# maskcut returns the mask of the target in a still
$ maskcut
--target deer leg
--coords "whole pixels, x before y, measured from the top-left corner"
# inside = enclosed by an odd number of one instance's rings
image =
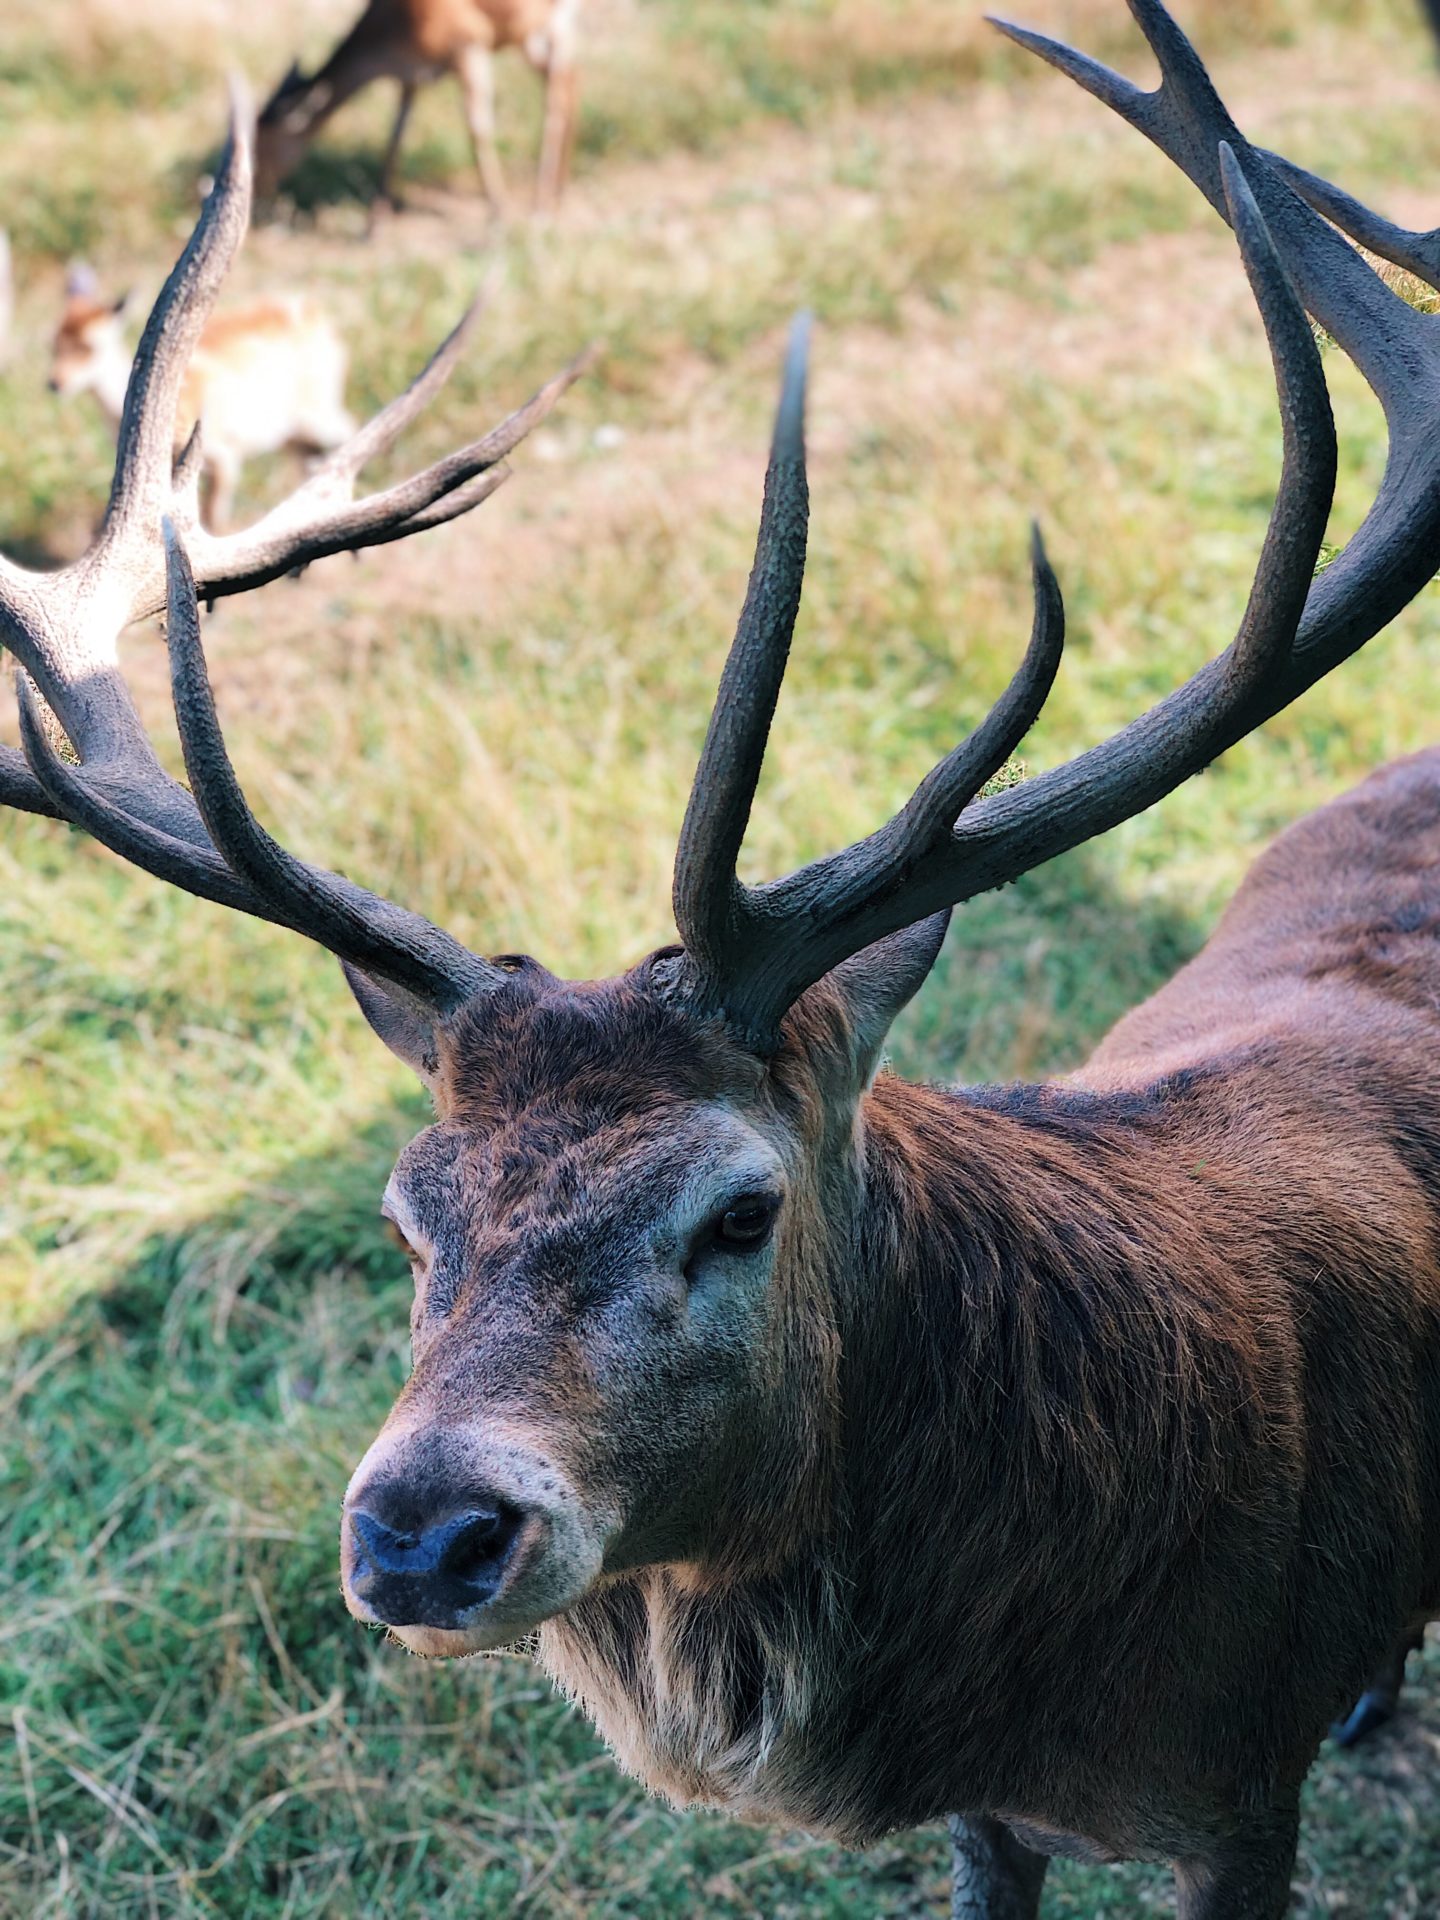
[[[240,462],[228,453],[211,447],[206,449],[205,463],[202,472],[202,492],[201,515],[202,524],[212,533],[223,532],[229,523],[239,478]]]
[[[401,203],[393,190],[393,176],[405,130],[412,110],[417,89],[414,82],[406,80],[401,83],[396,115],[382,161],[375,204],[383,204],[397,212]]]
[[[537,191],[537,204],[544,209],[553,209],[558,205],[569,176],[577,124],[578,92],[578,71],[569,59],[555,52],[546,67],[546,102]]]
[[[1387,1659],[1377,1671],[1347,1718],[1332,1728],[1332,1739],[1341,1747],[1353,1746],[1393,1717],[1398,1708],[1408,1655],[1424,1643],[1424,1625],[1401,1637]]]
[[[1037,1920],[1041,1892],[1049,1861],[1022,1845],[1002,1823],[987,1817],[953,1815],[948,1822],[952,1845],[952,1897],[951,1920]]]
[[[498,215],[506,211],[506,192],[496,142],[493,56],[487,47],[472,45],[464,49],[459,58],[457,68],[462,87],[466,116],[483,193],[492,210]]]
[[[1176,1920],[1284,1920],[1290,1909],[1291,1880],[1298,1838],[1298,1809],[1273,1810],[1249,1821],[1205,1859],[1180,1863],[1175,1868],[1178,1895]]]

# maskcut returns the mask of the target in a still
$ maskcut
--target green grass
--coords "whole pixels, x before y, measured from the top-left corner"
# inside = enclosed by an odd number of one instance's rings
[[[1159,157],[1091,103],[982,38],[974,10],[928,0],[822,0],[791,6],[596,2],[578,191],[558,223],[490,234],[472,199],[456,100],[442,87],[425,98],[407,165],[418,208],[364,246],[359,205],[387,105],[363,100],[336,122],[308,214],[254,235],[235,288],[311,283],[353,340],[356,406],[393,392],[460,307],[489,253],[505,269],[475,350],[405,458],[467,438],[591,336],[607,350],[492,503],[451,531],[225,605],[207,629],[222,713],[257,808],[301,850],[423,908],[483,947],[531,947],[564,972],[610,971],[666,937],[674,833],[746,570],[782,327],[802,298],[820,313],[812,423],[815,523],[807,602],[746,861],[767,874],[872,827],[1002,686],[1026,633],[1025,520],[1039,511],[1068,594],[1070,657],[1023,758],[1042,769],[1109,732],[1223,645],[1240,614],[1275,480],[1278,432],[1262,345],[1226,235]],[[430,1668],[366,1637],[340,1609],[334,1539],[339,1492],[405,1373],[407,1281],[374,1216],[389,1162],[424,1108],[354,1013],[332,963],[278,932],[167,893],[64,828],[0,821],[0,1592],[0,1914],[7,1920],[555,1915],[587,1920],[939,1914],[946,1862],[936,1834],[903,1837],[865,1856],[659,1808],[616,1774],[588,1731],[519,1659]],[[1266,837],[1385,758],[1432,740],[1440,601],[1433,589],[1366,654],[1149,816],[962,913],[934,978],[894,1036],[904,1070],[951,1079],[1062,1071],[1191,952]],[[0,380],[0,547],[36,559],[76,552],[106,492],[109,441],[99,421],[42,390],[63,257],[85,249],[114,283],[157,287],[193,205],[228,49],[181,18],[96,0],[62,11],[24,0],[0,61],[0,185],[21,271],[18,341]],[[1440,125],[1409,1],[1196,0],[1184,10],[1248,124],[1382,204],[1422,201],[1440,175]],[[1357,1760],[1326,1759],[1312,1785],[1299,1880],[1302,1914],[1421,1915],[1440,1909],[1440,1672],[1432,1649],[1405,1728]],[[1384,458],[1379,419],[1348,366],[1329,356],[1344,445],[1332,544],[1354,530]],[[1047,1914],[1132,1917],[1165,1909],[1163,1875],[1057,1866]],[[1142,72],[1120,0],[1037,0],[1027,11]],[[141,705],[176,765],[154,638],[128,640]],[[502,98],[512,170],[530,165],[535,89],[515,68]],[[273,19],[236,42],[258,80],[288,60]],[[247,477],[252,506],[285,484],[279,461]]]

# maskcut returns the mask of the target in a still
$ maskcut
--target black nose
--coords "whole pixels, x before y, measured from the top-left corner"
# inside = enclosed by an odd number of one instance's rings
[[[61,386],[59,380],[53,376],[48,379],[47,384],[50,391],[57,394],[61,392]]]
[[[401,1498],[376,1488],[348,1511],[347,1519],[356,1553],[350,1580],[352,1591],[387,1625],[457,1628],[467,1614],[494,1595],[521,1525],[521,1514],[501,1502],[448,1507],[443,1513],[421,1514]]]

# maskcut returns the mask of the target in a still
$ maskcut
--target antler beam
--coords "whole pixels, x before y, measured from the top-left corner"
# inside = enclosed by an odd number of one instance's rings
[[[1072,77],[1147,135],[1182,168],[1233,227],[1271,349],[1285,443],[1280,483],[1243,624],[1230,646],[1180,688],[1111,739],[1014,789],[977,799],[981,787],[1037,715],[1058,663],[1062,625],[1058,588],[1035,541],[1035,631],[1021,671],[987,721],[925,780],[905,808],[870,838],[763,887],[741,887],[734,867],[789,646],[804,554],[803,378],[793,349],[771,463],[755,573],[698,770],[675,872],[675,915],[691,961],[687,992],[765,1051],[776,1046],[783,1012],[831,967],[887,934],[1008,881],[1145,809],[1290,702],[1387,624],[1440,568],[1440,319],[1408,307],[1315,207],[1384,255],[1435,277],[1436,236],[1404,233],[1334,189],[1248,144],[1223,106],[1195,52],[1158,0],[1129,0],[1162,69],[1161,86],[1152,93],[1047,36],[998,22],[1001,30]],[[1336,467],[1334,424],[1307,308],[1354,358],[1384,405],[1391,453],[1375,503],[1346,550],[1317,580],[1314,571],[1332,500]],[[785,595],[756,596],[780,555],[786,560]],[[754,611],[783,607],[784,617],[757,621]]]

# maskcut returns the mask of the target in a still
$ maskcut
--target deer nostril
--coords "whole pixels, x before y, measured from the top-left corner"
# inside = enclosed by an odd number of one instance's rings
[[[436,1542],[437,1570],[465,1579],[471,1579],[491,1569],[502,1558],[516,1527],[499,1511],[473,1510],[454,1518],[444,1530],[444,1537]]]
[[[347,1595],[362,1617],[398,1628],[413,1626],[452,1629],[466,1627],[500,1593],[520,1562],[519,1545],[531,1515],[492,1494],[488,1488],[454,1489],[437,1512],[427,1489],[417,1489],[397,1480],[371,1484],[345,1512],[349,1562],[345,1580]]]
[[[419,1536],[391,1528],[366,1509],[358,1507],[349,1514],[350,1527],[361,1553],[377,1573],[412,1568]]]
[[[371,1509],[361,1505],[350,1511],[349,1521],[356,1546],[370,1574],[478,1584],[497,1572],[520,1526],[519,1515],[504,1507],[471,1507],[429,1523],[402,1529],[390,1525]]]

